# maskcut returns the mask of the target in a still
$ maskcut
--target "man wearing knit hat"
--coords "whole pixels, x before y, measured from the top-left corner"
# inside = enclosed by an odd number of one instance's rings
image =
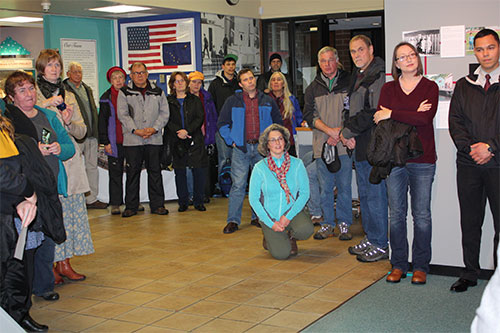
[[[271,76],[274,72],[281,71],[282,59],[281,55],[277,53],[273,53],[270,57],[269,61],[270,65],[270,70],[264,73],[265,74],[260,75],[257,81],[257,89],[265,93],[269,93],[268,84]],[[288,85],[291,91],[292,89],[292,84],[290,78],[288,74],[284,74],[287,80]]]

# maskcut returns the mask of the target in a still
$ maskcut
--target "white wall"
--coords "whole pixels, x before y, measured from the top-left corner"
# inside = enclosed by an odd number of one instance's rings
[[[386,72],[390,72],[393,48],[402,39],[401,35],[402,31],[407,31],[427,29],[438,29],[442,26],[463,25],[470,27],[500,25],[500,0],[476,0],[472,1],[460,0],[421,0],[417,1],[401,0],[385,0],[385,12]],[[432,249],[432,264],[452,266],[463,266],[462,256],[459,208],[456,187],[456,169],[455,162],[456,150],[450,137],[448,130],[436,130],[436,141],[438,158],[436,175],[433,190],[432,208],[433,224]],[[468,64],[477,62],[474,56],[469,56],[443,59],[439,57],[427,57],[428,74],[453,73],[454,81],[468,74]],[[491,214],[488,205],[483,231],[482,245],[480,262],[483,269],[493,269],[493,223]],[[409,221],[409,230],[412,222],[410,216]]]
[[[39,53],[44,47],[44,37],[42,28],[20,27],[0,27],[0,42],[4,40],[9,36],[22,45],[31,53],[29,57],[36,59]]]

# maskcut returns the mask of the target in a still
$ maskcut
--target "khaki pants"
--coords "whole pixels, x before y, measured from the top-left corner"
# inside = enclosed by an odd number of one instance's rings
[[[97,201],[98,189],[98,171],[97,167],[98,147],[98,142],[96,138],[86,138],[83,143],[79,143],[79,147],[84,157],[85,168],[90,188],[90,193],[86,197],[86,203],[91,204]]]

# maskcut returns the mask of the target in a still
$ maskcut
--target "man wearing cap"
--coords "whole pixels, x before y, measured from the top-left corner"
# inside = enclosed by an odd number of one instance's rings
[[[162,130],[167,124],[169,117],[169,108],[167,99],[163,90],[148,80],[148,73],[145,63],[137,62],[130,67],[130,76],[132,80],[128,85],[120,90],[117,101],[118,117],[122,126],[124,151],[127,167],[127,173],[125,203],[126,207],[121,217],[130,217],[137,213],[139,206],[140,177],[143,162],[145,162],[148,175],[148,183],[149,205],[153,214],[164,215],[169,214],[164,205],[164,191],[160,163],[160,159],[163,143]]]
[[[107,208],[107,204],[97,200],[98,190],[98,181],[99,175],[97,166],[98,142],[98,119],[97,110],[91,88],[82,81],[82,67],[80,63],[76,62],[69,62],[67,74],[68,78],[63,81],[65,88],[74,94],[81,112],[84,121],[87,128],[87,132],[84,138],[76,140],[84,157],[85,167],[90,189],[90,193],[86,196],[87,208],[92,209],[103,209]]]
[[[215,144],[215,138],[217,130],[217,122],[218,116],[214,102],[210,93],[203,88],[204,75],[198,71],[194,71],[188,75],[189,81],[189,87],[190,93],[199,97],[202,103],[204,110],[204,123],[202,127],[202,131],[204,135],[204,141],[209,157],[209,165],[207,173],[206,199],[212,195],[215,184],[217,181],[217,176],[211,177],[214,173],[217,174],[217,170],[216,161],[211,157],[215,154],[214,150]]]
[[[232,185],[229,196],[227,224],[223,230],[225,234],[233,233],[238,230],[241,220],[242,209],[246,188],[249,170],[262,158],[257,149],[260,135],[267,127],[273,123],[283,124],[278,106],[271,97],[256,89],[256,81],[253,72],[249,69],[242,69],[238,75],[239,84],[243,91],[238,91],[232,96],[228,98],[221,111],[217,125],[220,133],[226,144],[233,147],[232,156],[231,173]],[[252,210],[252,224],[258,224],[256,216]]]
[[[216,107],[218,115],[220,115],[221,110],[226,100],[235,93],[236,90],[240,89],[236,76],[236,64],[238,57],[233,54],[228,54],[223,58],[222,69],[216,73],[216,78],[211,83],[208,90],[212,97]],[[216,132],[216,143],[218,154],[218,171],[219,175],[225,161],[231,158],[232,148],[226,145],[219,132]]]
[[[277,53],[273,53],[270,57],[269,61],[270,65],[270,70],[264,73],[265,74],[260,75],[257,81],[257,89],[265,93],[269,93],[268,85],[271,76],[274,72],[281,71],[282,59],[281,55]],[[292,84],[290,78],[288,74],[284,74],[287,80],[288,85],[290,90],[292,91]]]

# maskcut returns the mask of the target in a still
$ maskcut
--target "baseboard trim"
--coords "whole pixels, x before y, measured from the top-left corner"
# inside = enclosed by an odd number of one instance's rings
[[[463,267],[450,266],[440,265],[435,265],[431,264],[429,273],[434,275],[451,276],[459,277],[463,271]],[[482,269],[479,275],[479,279],[488,280],[490,279],[494,272],[494,270],[486,270]]]

